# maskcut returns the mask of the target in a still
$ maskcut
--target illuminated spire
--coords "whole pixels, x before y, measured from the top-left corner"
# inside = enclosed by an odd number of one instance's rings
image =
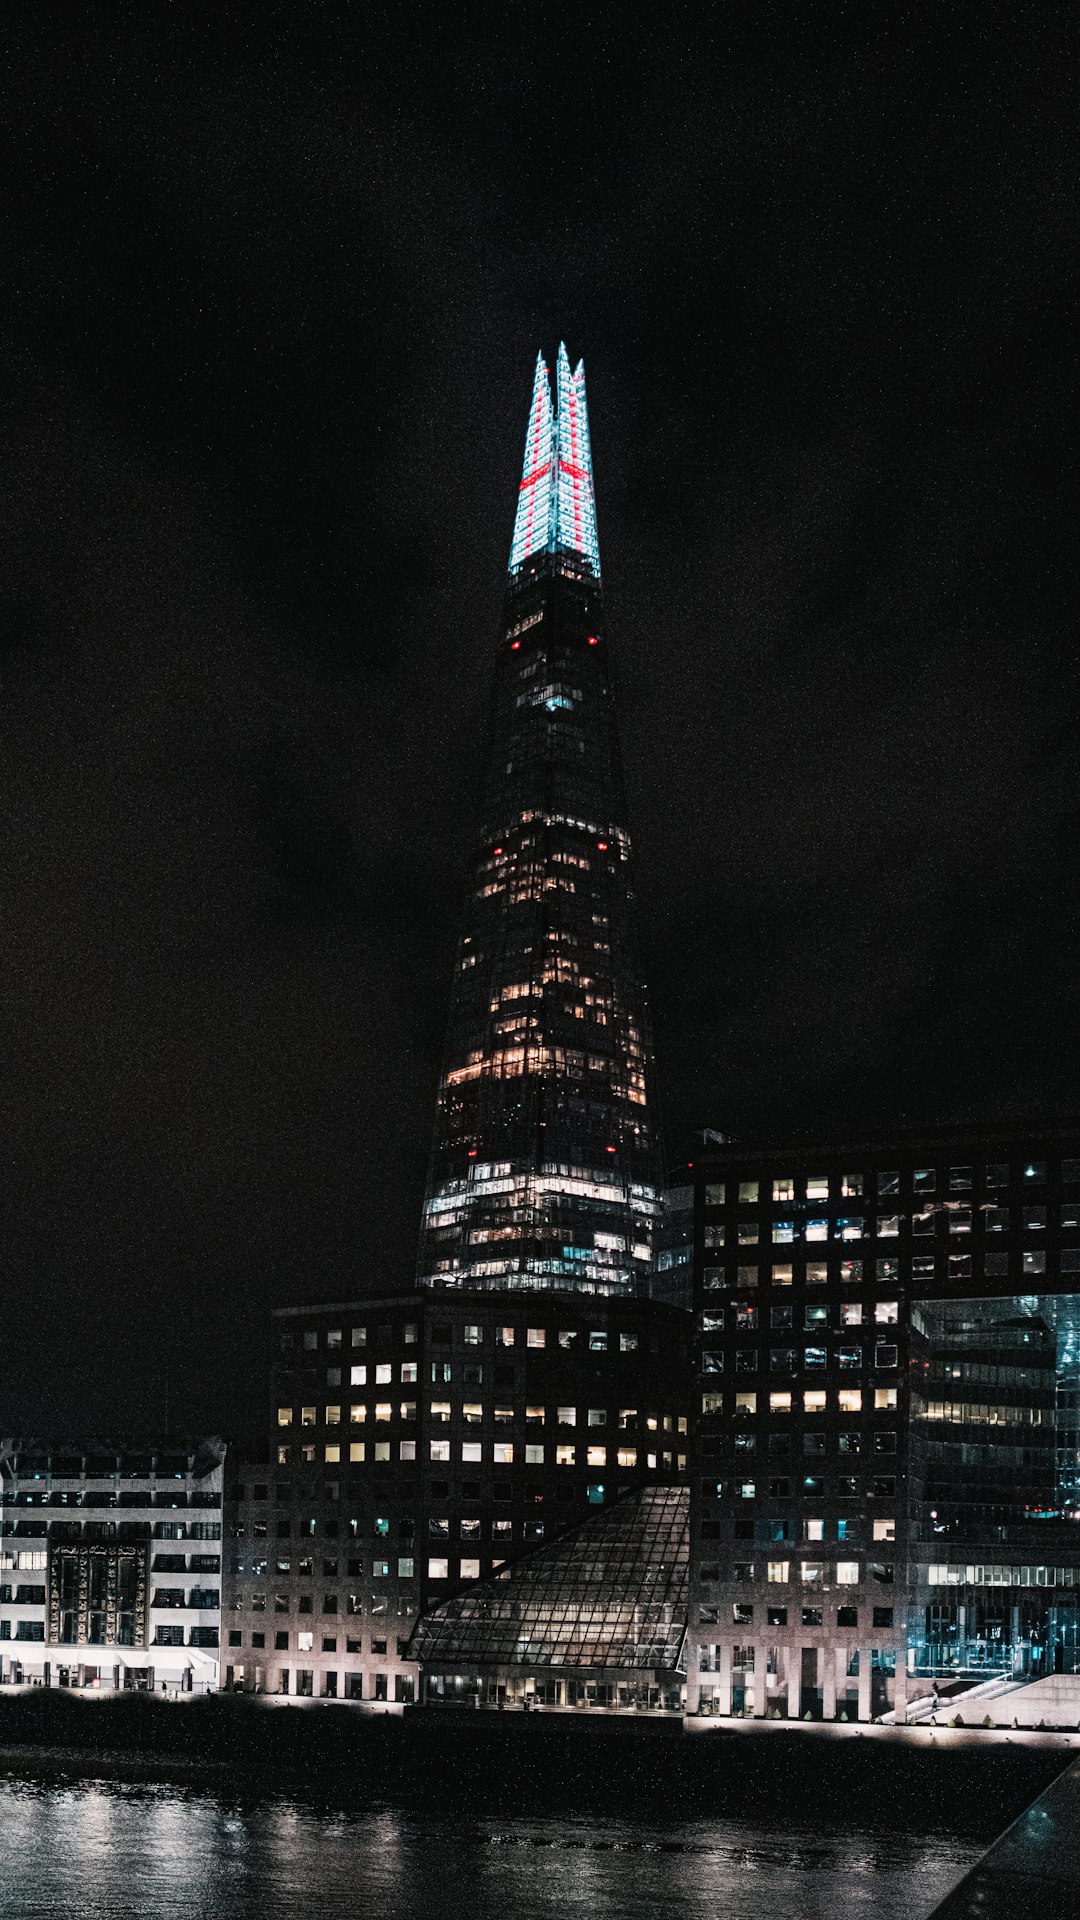
[[[510,560],[510,570],[514,572],[533,552],[547,550],[551,538],[554,435],[548,368],[539,352],[536,363],[524,459]]]
[[[565,343],[560,343],[556,369],[556,409],[553,415],[548,367],[539,353],[537,358],[523,469],[510,558],[510,572],[515,572],[531,554],[541,551],[571,550],[587,558],[597,579],[600,575],[593,477],[583,361],[571,374]]]

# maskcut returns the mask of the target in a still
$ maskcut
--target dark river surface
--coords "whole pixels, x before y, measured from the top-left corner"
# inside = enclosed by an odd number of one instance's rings
[[[763,1807],[729,1813],[649,1807],[589,1812],[577,1806],[513,1812],[456,1794],[453,1809],[408,1804],[404,1794],[380,1803],[368,1789],[298,1784],[244,1788],[214,1769],[179,1780],[121,1779],[98,1777],[84,1755],[67,1775],[60,1758],[39,1769],[25,1754],[0,1764],[0,1915],[24,1920],[63,1915],[86,1920],[337,1920],[339,1916],[374,1916],[385,1920],[536,1920],[579,1915],[591,1920],[643,1920],[668,1912],[682,1920],[858,1920],[923,1920],[986,1847],[991,1834],[940,1805],[927,1804],[924,1818],[898,1826],[895,1814],[854,1804],[831,1818]]]

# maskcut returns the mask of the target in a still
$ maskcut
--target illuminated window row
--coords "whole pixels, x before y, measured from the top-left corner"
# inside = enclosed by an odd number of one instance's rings
[[[762,1268],[755,1264],[739,1265],[733,1269],[717,1266],[706,1266],[702,1280],[706,1291],[721,1291],[729,1288],[754,1289],[760,1284],[791,1288],[794,1282],[795,1269],[791,1263],[781,1262]],[[831,1268],[826,1262],[807,1262],[803,1273],[806,1286],[824,1286],[831,1281],[843,1285],[861,1284],[864,1277],[864,1262],[860,1260],[843,1260]],[[898,1275],[891,1270],[879,1278],[893,1280]]]
[[[858,1585],[862,1576],[860,1562],[855,1560],[841,1560],[834,1563],[820,1560],[803,1560],[795,1563],[784,1558],[766,1562],[766,1581],[771,1584],[788,1584],[794,1581],[810,1585]]]
[[[756,1304],[735,1302],[728,1307],[711,1305],[699,1314],[699,1326],[707,1334],[724,1330],[726,1322],[731,1331],[741,1334],[750,1334],[757,1330],[761,1311]],[[804,1329],[809,1330],[826,1330],[835,1314],[841,1327],[862,1326],[864,1319],[864,1306],[862,1302],[842,1302],[835,1308],[827,1304],[807,1304],[804,1309]],[[900,1303],[895,1300],[878,1300],[871,1311],[868,1306],[865,1310],[866,1321],[881,1325],[898,1324]],[[774,1330],[793,1327],[792,1308],[788,1303],[770,1308],[769,1325]]]
[[[552,1458],[557,1466],[575,1466],[579,1462],[590,1467],[605,1467],[609,1462],[621,1468],[636,1468],[640,1460],[637,1447],[608,1448],[599,1444],[579,1448],[573,1443],[561,1443],[548,1450],[540,1442],[517,1447],[516,1457],[527,1465],[543,1465]],[[491,1442],[486,1453],[483,1442],[458,1442],[460,1460],[466,1464],[480,1464],[486,1456],[496,1465],[509,1465],[515,1462],[515,1442]],[[430,1460],[448,1463],[454,1457],[453,1444],[450,1440],[431,1439],[429,1443]],[[655,1454],[648,1454],[646,1463],[655,1468],[657,1461]],[[680,1467],[685,1467],[686,1455],[679,1455]]]
[[[751,1346],[728,1355],[721,1348],[704,1348],[700,1354],[701,1372],[706,1375],[723,1373],[728,1362],[734,1362],[728,1369],[736,1374],[752,1374],[764,1370],[767,1357],[769,1372],[776,1374],[793,1374],[800,1370],[825,1370],[830,1364],[829,1350],[824,1346],[808,1346],[800,1350],[793,1347],[776,1347],[766,1351]],[[835,1346],[831,1356],[831,1364],[840,1369],[861,1370],[864,1366],[862,1346]],[[873,1369],[878,1370],[892,1369],[898,1365],[899,1348],[894,1343],[876,1342],[873,1351]],[[871,1365],[868,1354],[865,1365]]]
[[[843,1412],[855,1412],[872,1409],[876,1412],[894,1410],[899,1402],[897,1387],[879,1386],[872,1390],[860,1388],[840,1388],[831,1393],[824,1389],[807,1389],[800,1395],[790,1390],[774,1390],[761,1395],[755,1390],[739,1390],[727,1396],[727,1408],[737,1413],[756,1414],[760,1405],[773,1414],[790,1414],[800,1405],[805,1413],[822,1413],[831,1405]],[[721,1391],[710,1389],[702,1394],[702,1411],[706,1414],[719,1414],[725,1410],[725,1394]]]
[[[1005,1405],[996,1403],[931,1400],[925,1404],[924,1416],[927,1420],[958,1424],[1002,1425],[1013,1426],[1038,1426],[1044,1423],[1044,1410],[1038,1407]],[[1046,1409],[1047,1420],[1053,1425],[1053,1409]]]
[[[278,1343],[280,1353],[286,1357],[298,1350],[306,1354],[324,1350],[330,1353],[340,1352],[345,1345],[354,1349],[367,1347],[369,1343],[369,1328],[365,1324],[345,1329],[304,1329],[298,1342],[292,1328],[279,1328]],[[399,1325],[388,1324],[378,1329],[379,1344],[395,1339],[399,1333],[404,1345],[417,1343],[419,1330],[417,1322],[406,1322]]]
[[[775,1176],[771,1184],[771,1198],[775,1202],[861,1197],[871,1190],[882,1196],[909,1191],[915,1196],[943,1191],[961,1195],[983,1185],[990,1190],[1006,1188],[1015,1182],[1031,1188],[1046,1184],[1051,1170],[1046,1161],[1035,1159],[1011,1167],[1006,1163],[991,1163],[984,1169],[963,1164],[940,1170],[933,1168],[914,1169],[909,1175],[896,1170],[884,1170],[866,1177],[862,1172],[814,1176]],[[742,1181],[710,1183],[705,1186],[705,1205],[721,1206],[727,1203],[756,1204],[768,1195],[769,1183],[751,1179]],[[1080,1160],[1068,1157],[1061,1162],[1061,1178],[1064,1183],[1080,1185]]]
[[[1074,1588],[1080,1585],[1080,1567],[1040,1565],[1021,1565],[968,1563],[955,1565],[945,1564],[931,1564],[925,1571],[926,1583],[932,1586],[960,1586],[1041,1587],[1058,1586]],[[919,1579],[923,1578],[923,1570],[919,1568]]]
[[[322,1450],[322,1457],[326,1464],[335,1464],[347,1461],[352,1464],[363,1464],[367,1458],[377,1463],[388,1463],[392,1457],[392,1444],[389,1440],[370,1443],[350,1441],[326,1443]],[[417,1455],[417,1443],[413,1440],[401,1440],[397,1445],[396,1456],[401,1463],[415,1462]],[[315,1460],[318,1449],[312,1447],[301,1450],[303,1461],[311,1465]]]

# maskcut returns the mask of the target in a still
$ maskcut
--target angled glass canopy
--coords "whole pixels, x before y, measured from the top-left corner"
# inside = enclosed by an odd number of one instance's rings
[[[428,1612],[417,1624],[408,1657],[439,1666],[679,1670],[686,1625],[688,1554],[688,1490],[674,1487],[646,1487],[635,1491],[551,1544],[539,1548]]]

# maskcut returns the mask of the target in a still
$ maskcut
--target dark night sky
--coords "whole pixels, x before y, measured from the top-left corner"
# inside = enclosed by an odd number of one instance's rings
[[[1076,72],[1066,8],[980,7],[769,8],[657,9],[653,32],[636,38],[626,11],[450,8],[426,40],[411,9],[213,11],[28,9],[6,28],[0,487],[0,890],[3,954],[0,1212],[0,1428],[154,1425],[171,1347],[174,1415],[187,1424],[237,1430],[261,1407],[265,1307],[270,1298],[341,1298],[410,1274],[533,357],[565,338],[587,360],[600,522],[667,1131],[877,1127],[1074,1113],[1077,1102],[1077,707],[1075,642]]]

